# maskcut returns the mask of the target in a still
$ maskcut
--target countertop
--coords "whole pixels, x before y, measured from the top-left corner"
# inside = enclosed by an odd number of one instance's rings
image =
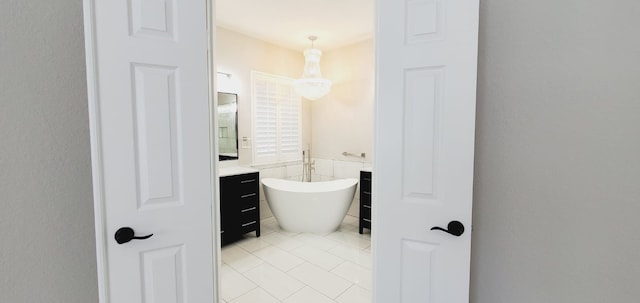
[[[245,174],[250,173],[255,173],[260,171],[258,170],[253,168],[240,166],[232,166],[234,167],[230,167],[220,168],[219,173],[220,171],[220,177],[224,177],[228,176]]]

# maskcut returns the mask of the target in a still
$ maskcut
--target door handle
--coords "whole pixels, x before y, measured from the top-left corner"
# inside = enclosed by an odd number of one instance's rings
[[[129,242],[134,239],[141,240],[147,239],[153,236],[153,234],[145,235],[147,236],[136,237],[133,229],[129,227],[123,227],[119,229],[118,229],[115,234],[115,239],[118,244],[123,244]]]
[[[448,223],[447,229],[444,229],[440,227],[432,227],[431,230],[438,230],[443,231],[450,234],[458,237],[462,235],[464,232],[464,226],[461,222],[457,221],[452,221]]]

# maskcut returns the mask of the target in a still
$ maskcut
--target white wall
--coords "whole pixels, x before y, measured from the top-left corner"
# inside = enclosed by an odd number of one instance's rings
[[[251,111],[251,71],[253,70],[297,79],[301,76],[304,64],[304,57],[302,52],[293,51],[219,27],[216,28],[216,62],[218,71],[232,74],[231,81],[236,90],[231,93],[238,93],[238,129],[240,141],[243,137],[251,137],[252,128]],[[311,142],[311,108],[307,101],[303,101],[302,114],[302,141],[303,147]],[[252,165],[252,148],[244,149],[239,147],[239,165]]]
[[[81,0],[37,1],[3,0],[0,10],[0,303],[40,302],[78,302],[86,303],[98,301],[90,159],[90,152]]]
[[[312,102],[312,156],[318,158],[351,161],[361,161],[361,159],[341,156],[343,152],[360,153],[367,153],[364,162],[371,163],[373,146],[373,122],[375,73],[374,58],[374,44],[372,39],[324,53],[321,62],[321,69],[324,77],[329,79],[334,83],[330,94],[318,100]]]
[[[601,1],[591,0],[542,1],[481,0],[474,210],[474,226],[472,249],[472,303],[564,303],[639,302],[640,296],[640,170],[640,2],[636,0]]]

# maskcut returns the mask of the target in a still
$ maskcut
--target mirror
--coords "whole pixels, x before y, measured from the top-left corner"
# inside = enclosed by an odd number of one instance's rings
[[[238,142],[237,119],[237,94],[229,93],[219,92],[217,93],[218,101],[218,106],[217,110],[218,124],[219,157],[219,161],[228,160],[238,160]]]

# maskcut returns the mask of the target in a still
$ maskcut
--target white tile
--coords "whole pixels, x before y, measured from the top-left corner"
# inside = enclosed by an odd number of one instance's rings
[[[359,265],[355,264],[351,262],[347,261],[334,268],[331,272],[349,281],[366,289],[371,290],[372,288],[372,271]]]
[[[346,260],[364,267],[370,269],[372,268],[372,260],[370,252],[360,249],[354,246],[346,245],[340,245],[328,251],[330,253],[342,258]]]
[[[346,224],[342,224],[341,226],[340,224],[338,231],[348,234],[355,234],[359,232],[359,228],[358,225]],[[350,241],[355,244],[356,240],[355,240]],[[361,245],[357,244],[362,247],[364,245]]]
[[[233,244],[234,245],[227,245],[221,249],[222,253],[222,262],[232,267],[236,270],[240,272],[244,272],[257,266],[265,262],[264,261],[249,253],[237,245]]]
[[[348,224],[356,225],[356,227],[359,223],[359,218],[356,216],[352,216],[348,215],[344,217],[343,223]]]
[[[273,216],[272,212],[266,200],[260,200],[259,204],[260,206],[260,218],[261,220],[271,218],[269,217],[273,217]],[[261,234],[263,234],[265,233],[262,224],[261,227]],[[270,230],[266,230],[268,234],[269,231]]]
[[[347,213],[349,215],[347,216],[359,217],[360,209],[359,210],[360,204],[358,195],[357,191],[356,194],[349,209]]]
[[[369,234],[365,235],[360,235],[357,231],[357,229],[353,229],[353,231],[349,230],[349,226],[345,226],[346,231],[339,230],[330,234],[326,235],[327,238],[335,240],[350,246],[354,246],[360,249],[363,249],[369,246],[371,241]]]
[[[320,267],[325,270],[332,270],[345,261],[345,260],[341,258],[327,252],[308,245],[306,245],[299,248],[293,250],[292,253],[301,258],[311,263]]]
[[[301,233],[298,232],[292,232],[285,230],[281,227],[279,225],[277,232],[281,235],[291,238]]]
[[[267,264],[263,264],[255,268],[244,273],[245,276],[277,299],[282,300],[290,296],[305,286],[304,284],[281,271],[272,266]]]
[[[279,232],[275,232],[270,234],[263,236],[263,240],[271,244],[272,245],[288,251],[299,247],[305,244],[304,243],[290,236],[296,235],[294,234],[284,235]]]
[[[261,234],[260,238],[262,238],[265,236],[278,231],[278,228],[275,228],[268,226],[261,225]]]
[[[335,180],[335,178],[331,176],[327,176],[321,175],[320,177],[320,181],[330,181]]]
[[[316,182],[321,181],[321,178],[322,176],[318,174],[313,173],[312,176],[312,182]]]
[[[303,171],[302,172],[303,166],[302,164],[297,164],[295,165],[290,165],[286,166],[286,176],[287,178],[292,177],[298,177],[302,175]]]
[[[262,289],[258,287],[247,293],[237,298],[229,303],[277,303],[281,302]]]
[[[278,231],[280,229],[275,217],[271,216],[271,217],[264,219],[261,220],[261,235],[266,235],[270,233]],[[262,201],[261,203],[261,214],[262,212]]]
[[[338,276],[310,263],[305,263],[288,272],[289,275],[303,282],[314,289],[331,298],[336,298],[352,285],[352,283]]]
[[[246,251],[250,253],[252,253],[263,248],[271,246],[271,244],[267,242],[261,237],[249,236],[245,236],[245,238],[235,243],[236,246],[238,246]],[[261,228],[261,233],[263,228],[263,226],[262,225]]]
[[[283,301],[281,302],[288,303],[336,303],[326,296],[313,289],[309,287],[306,287],[291,296]]]
[[[372,296],[370,291],[361,287],[354,285],[338,297],[336,300],[339,303],[372,303]]]
[[[257,287],[257,285],[227,265],[223,265],[221,269],[221,273],[220,277],[221,281],[221,295],[224,301],[230,301],[244,294]]]
[[[283,166],[279,166],[281,167],[276,167],[260,169],[260,178],[284,178],[286,175],[286,168]]]
[[[277,268],[285,272],[290,270],[295,267],[305,262],[303,259],[299,258],[292,254],[277,247],[270,246],[254,252],[253,254]]]
[[[332,177],[334,174],[334,167],[333,160],[321,159],[316,159],[318,158],[312,160],[316,161],[315,162],[315,173],[319,175]]]
[[[298,235],[293,239],[299,240],[305,244],[322,250],[328,250],[340,244],[340,242],[333,240],[323,236],[314,234],[306,233],[302,233]]]
[[[360,171],[363,167],[365,165],[361,162],[344,161],[340,161],[336,160],[334,163],[334,172],[333,176],[337,178],[359,178]]]

